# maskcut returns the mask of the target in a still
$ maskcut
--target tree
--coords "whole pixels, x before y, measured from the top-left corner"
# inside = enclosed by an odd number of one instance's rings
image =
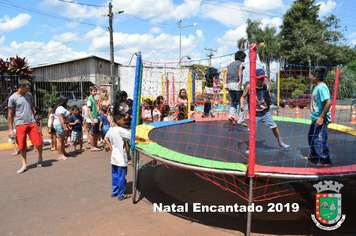
[[[321,21],[319,18],[319,14],[320,4],[315,4],[315,0],[296,0],[283,17],[283,24],[280,26],[281,30],[280,34],[281,38],[280,46],[280,50],[284,59],[286,60],[288,64],[305,65],[310,66],[335,66],[341,64],[346,64],[353,57],[353,53],[350,47],[345,45],[345,39],[343,35],[343,30],[339,24],[340,20],[333,15],[325,17]]]
[[[257,21],[253,21],[247,18],[247,25],[246,29],[247,39],[242,38],[237,41],[238,48],[240,45],[240,51],[246,40],[251,44],[257,44],[257,54],[260,60],[266,62],[266,69],[268,78],[270,78],[270,69],[271,57],[278,57],[279,45],[278,47],[279,36],[276,34],[277,30],[275,27],[269,27],[268,25],[261,29],[261,22]]]
[[[58,87],[52,84],[51,85],[51,90],[49,93],[48,91],[44,89],[38,88],[37,89],[38,92],[41,93],[40,100],[42,100],[44,105],[47,107],[53,104],[56,104],[60,98],[61,97],[56,97],[57,88]]]
[[[319,5],[315,5],[315,0],[296,0],[291,7],[285,14],[283,17],[283,22],[281,26],[280,25],[281,30],[280,34],[281,38],[280,46],[281,52],[284,58],[287,59],[288,63],[293,64],[307,65],[312,63],[312,59],[314,59],[316,50],[316,44],[315,40],[317,36],[315,35],[317,31],[318,32],[322,25],[322,22],[318,19]]]

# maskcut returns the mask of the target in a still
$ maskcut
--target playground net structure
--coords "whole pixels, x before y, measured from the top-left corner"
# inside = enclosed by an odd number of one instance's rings
[[[247,200],[251,197],[253,202],[263,201],[313,190],[305,188],[304,182],[325,179],[334,179],[354,175],[356,170],[356,113],[350,110],[350,103],[341,99],[352,96],[353,90],[349,87],[355,84],[354,69],[347,67],[328,67],[325,82],[330,90],[331,110],[331,121],[328,127],[328,143],[332,166],[318,166],[320,158],[304,159],[311,154],[308,141],[311,122],[310,111],[314,108],[311,99],[313,88],[310,77],[316,68],[294,65],[282,65],[284,69],[276,72],[275,79],[265,80],[271,95],[271,105],[270,112],[278,128],[282,141],[291,147],[282,149],[272,131],[264,123],[256,123],[256,73],[257,59],[255,49],[249,48],[250,87],[248,104],[244,104],[245,120],[249,127],[231,126],[226,115],[207,118],[203,118],[197,108],[193,117],[189,104],[194,104],[197,87],[195,70],[189,62],[175,63],[156,63],[144,61],[141,56],[137,57],[132,128],[132,151],[136,150],[133,165],[136,170],[134,177],[134,188],[137,180],[140,163],[139,158],[143,156],[149,157],[168,167],[179,168],[192,171],[197,175]],[[153,122],[147,125],[140,125],[139,118],[143,98],[155,99],[161,94],[171,109],[170,121],[160,122]],[[188,91],[187,119],[175,120],[177,109],[177,97],[182,87]],[[230,107],[226,104],[227,91],[223,91],[225,115]],[[150,141],[135,144],[135,135]],[[252,197],[248,191],[252,189]]]

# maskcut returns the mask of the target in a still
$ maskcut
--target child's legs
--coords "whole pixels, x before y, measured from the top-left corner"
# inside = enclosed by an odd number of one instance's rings
[[[322,159],[329,159],[330,157],[329,153],[329,149],[326,143],[327,143],[328,134],[327,129],[327,125],[325,124],[321,126],[315,126],[314,132],[311,149],[314,151],[316,157],[320,157]]]
[[[310,128],[308,134],[308,142],[310,149],[310,156],[316,156],[315,149],[313,143],[315,129],[316,125],[315,124],[317,123],[313,122],[310,126]]]
[[[64,143],[65,135],[63,135],[57,134],[57,145],[59,157],[64,157],[66,153],[65,150],[65,145]]]
[[[236,113],[237,106],[239,102],[238,100],[237,102],[238,96],[237,96],[238,91],[234,90],[229,90],[229,93],[231,101],[229,113],[229,117],[230,117],[234,118]]]
[[[14,148],[14,153],[18,154],[18,151],[15,143],[12,142],[13,150]]]
[[[271,129],[275,137],[279,140],[280,140],[280,136],[279,131],[277,127],[277,125],[274,121],[272,116],[270,112],[267,112],[266,114],[261,117],[261,122],[265,124],[267,127]]]
[[[118,167],[118,186],[119,184],[118,191],[118,198],[122,199],[125,195],[125,191],[126,181],[125,176],[126,178],[127,167]]]
[[[119,181],[119,177],[118,168],[120,167],[113,165],[112,166],[112,194],[113,196],[117,196],[118,194],[119,184],[118,186]]]
[[[94,141],[95,133],[95,126],[92,126],[91,123],[88,123],[90,129],[89,136],[90,141],[91,149],[94,149],[95,147]]]
[[[112,195],[117,196],[119,197],[117,198],[123,198],[125,194],[125,188],[126,182],[125,178],[126,174],[126,167],[121,167],[113,165],[112,166]]]
[[[239,107],[238,119],[238,123],[242,123],[244,120],[244,113],[245,112],[241,111],[241,104]],[[239,90],[238,92],[237,90],[237,104],[240,104],[240,100],[243,93],[243,90]]]

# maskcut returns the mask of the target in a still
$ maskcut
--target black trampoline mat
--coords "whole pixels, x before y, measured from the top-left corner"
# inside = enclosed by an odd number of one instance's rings
[[[160,145],[176,152],[205,159],[222,161],[226,162],[248,164],[248,154],[246,153],[249,143],[249,133],[247,129],[239,126],[231,126],[228,121],[205,121],[203,122],[196,122],[173,125],[156,128],[151,131],[149,135],[150,139]],[[308,134],[310,125],[306,124],[276,121],[283,142],[290,145],[289,149],[280,148],[273,132],[262,123],[259,124],[256,131],[256,154],[255,156],[256,164],[265,166],[307,168],[316,166],[317,159],[304,160],[303,156],[307,156],[309,152],[308,139]],[[328,142],[332,163],[332,167],[352,165],[356,163],[356,146],[356,136],[330,129],[328,129]]]

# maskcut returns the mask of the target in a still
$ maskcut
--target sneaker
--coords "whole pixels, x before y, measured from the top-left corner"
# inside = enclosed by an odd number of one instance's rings
[[[280,147],[284,148],[288,148],[291,146],[284,143],[280,140],[278,142]]]
[[[319,166],[328,166],[332,165],[332,163],[330,159],[330,158],[325,159],[323,158],[322,157],[316,165]]]

